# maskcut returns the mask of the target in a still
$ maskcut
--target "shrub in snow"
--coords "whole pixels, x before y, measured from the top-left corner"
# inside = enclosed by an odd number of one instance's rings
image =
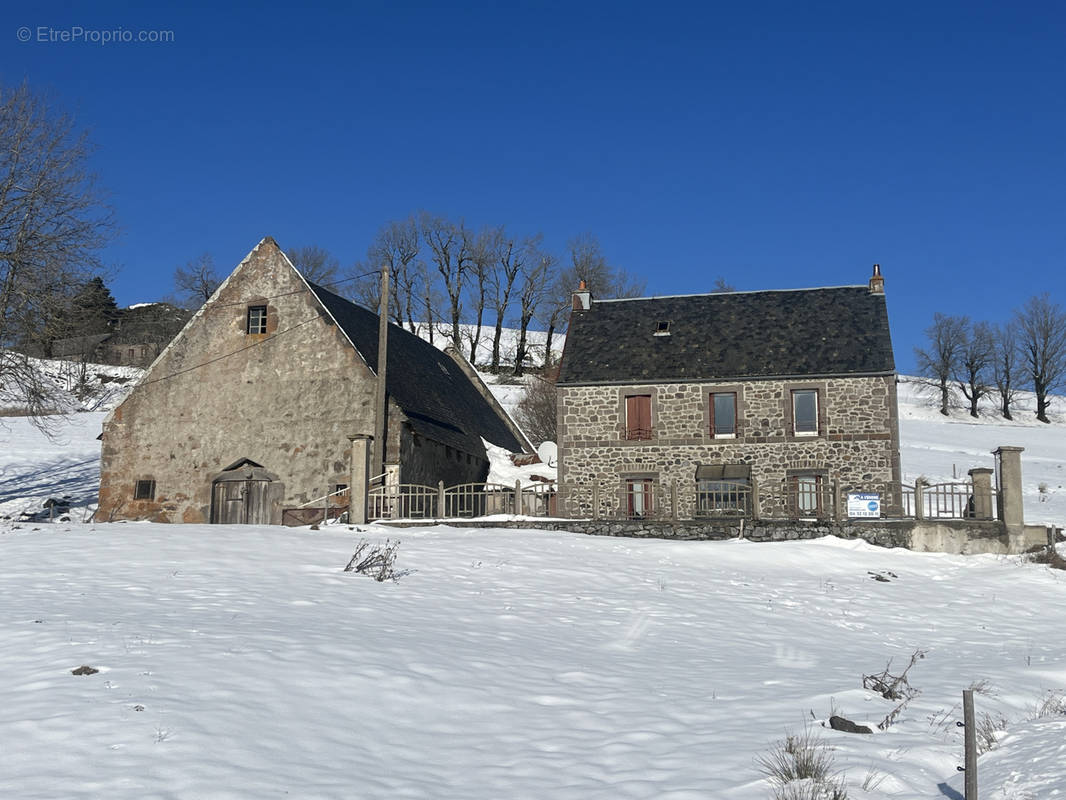
[[[828,744],[813,733],[808,725],[801,734],[787,734],[785,739],[776,743],[767,754],[756,759],[757,767],[769,780],[773,787],[775,800],[846,800],[847,795],[844,777],[834,772],[832,749]]]
[[[388,538],[384,544],[372,545],[366,540],[360,540],[352,557],[343,571],[367,575],[380,582],[388,580],[396,580],[398,576],[395,571],[396,550],[401,542],[392,543]]]
[[[926,651],[918,649],[913,653],[907,666],[899,675],[892,675],[889,671],[892,662],[890,660],[883,671],[877,674],[863,676],[863,685],[866,689],[878,692],[885,699],[897,701],[898,705],[878,725],[879,730],[886,730],[897,718],[912,699],[920,694],[919,690],[909,684],[907,677],[908,673],[918,660],[924,659]]]

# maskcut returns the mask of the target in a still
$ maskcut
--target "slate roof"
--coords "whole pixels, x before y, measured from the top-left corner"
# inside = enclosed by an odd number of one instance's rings
[[[386,394],[399,405],[415,430],[426,436],[469,453],[484,453],[483,438],[512,452],[525,452],[529,445],[519,440],[489,401],[483,396],[452,357],[400,327],[390,322],[388,336],[388,358],[386,378]],[[311,289],[347,335],[372,370],[376,373],[378,362],[378,315],[317,285],[309,283]]]
[[[895,369],[884,294],[871,293],[866,285],[801,290],[740,292],[593,302],[589,310],[572,312],[558,384],[628,384],[789,377],[816,377],[892,374]],[[655,335],[658,322],[668,322],[669,335]]]

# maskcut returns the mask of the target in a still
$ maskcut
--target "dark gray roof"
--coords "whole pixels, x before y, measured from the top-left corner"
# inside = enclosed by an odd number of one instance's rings
[[[562,384],[639,383],[746,379],[764,377],[832,376],[894,373],[895,369],[884,294],[871,293],[866,285],[802,290],[743,292],[593,302],[589,310],[572,313],[558,382]],[[655,335],[659,322],[667,322],[669,335]]]
[[[435,440],[470,453],[484,453],[481,437],[513,452],[523,452],[527,449],[492,405],[479,391],[452,357],[400,327],[390,323],[388,335],[388,358],[386,378],[386,393],[402,409],[414,429]],[[378,365],[378,315],[314,284],[309,284],[317,297],[334,318],[375,373]]]

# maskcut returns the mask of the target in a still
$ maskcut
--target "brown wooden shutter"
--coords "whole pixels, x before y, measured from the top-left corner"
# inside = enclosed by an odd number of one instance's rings
[[[651,413],[651,397],[646,395],[630,396],[626,398],[626,431],[628,439],[650,439],[652,426]]]

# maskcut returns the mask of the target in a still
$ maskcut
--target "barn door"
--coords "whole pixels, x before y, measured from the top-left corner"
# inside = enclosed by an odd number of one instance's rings
[[[269,493],[270,481],[262,480],[216,480],[213,487],[212,522],[223,524],[271,524],[271,511]]]
[[[279,483],[276,476],[248,458],[236,462],[214,478],[211,488],[211,522],[221,524],[272,524],[278,494],[283,491],[283,484]]]

